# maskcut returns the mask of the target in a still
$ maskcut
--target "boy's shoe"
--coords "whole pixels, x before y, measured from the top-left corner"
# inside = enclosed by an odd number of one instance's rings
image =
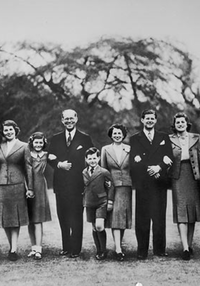
[[[37,251],[33,250],[26,256],[29,257],[34,257],[36,253],[36,252]]]
[[[34,259],[37,260],[41,260],[42,258],[42,254],[39,252],[35,252],[35,254]]]
[[[107,258],[107,253],[105,252],[97,254],[96,254],[95,258],[98,260],[103,260]]]

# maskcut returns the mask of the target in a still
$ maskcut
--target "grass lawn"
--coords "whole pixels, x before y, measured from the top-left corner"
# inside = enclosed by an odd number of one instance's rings
[[[193,258],[189,261],[183,261],[180,256],[182,251],[179,237],[176,225],[172,223],[171,191],[168,191],[167,226],[167,251],[170,257],[164,258],[160,258],[152,256],[152,245],[150,245],[149,258],[144,261],[137,261],[136,256],[136,241],[133,223],[133,230],[127,230],[125,234],[123,246],[126,254],[126,260],[122,262],[115,261],[113,243],[110,230],[107,230],[107,236],[108,240],[107,247],[109,251],[107,261],[96,261],[94,257],[95,253],[91,232],[91,226],[85,220],[84,225],[84,232],[83,247],[81,257],[76,259],[71,259],[67,257],[60,257],[58,253],[61,247],[61,239],[60,230],[56,214],[55,203],[55,198],[52,190],[50,188],[49,195],[53,220],[44,224],[43,260],[36,261],[27,257],[30,247],[30,243],[27,230],[27,227],[22,227],[20,233],[18,247],[19,260],[16,262],[11,262],[7,260],[8,244],[4,231],[0,229],[1,244],[0,251],[0,286],[52,286],[73,286],[77,285],[84,286],[102,285],[109,286],[113,285],[128,286],[135,285],[138,281],[144,286],[190,285],[195,286],[200,285],[200,226],[197,222],[194,240],[194,247],[195,253]],[[134,209],[134,199],[133,201],[133,211]]]

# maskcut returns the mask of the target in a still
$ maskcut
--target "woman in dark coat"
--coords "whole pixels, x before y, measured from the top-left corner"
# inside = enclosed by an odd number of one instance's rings
[[[123,143],[123,141],[127,134],[126,128],[122,125],[116,124],[109,128],[108,135],[112,140],[113,142],[112,144],[104,146],[101,153],[101,166],[109,170],[111,174],[113,181],[115,189],[115,194],[113,207],[113,211],[108,214],[108,218],[106,227],[111,228],[115,244],[116,256],[118,260],[122,261],[124,258],[124,254],[121,247],[122,241],[124,234],[125,229],[130,229],[132,224],[132,183],[130,175],[129,158],[130,150],[130,146]]]
[[[19,234],[20,226],[28,225],[28,215],[26,198],[32,198],[34,195],[32,189],[32,167],[30,161],[30,153],[27,144],[17,139],[20,129],[14,121],[10,120],[7,120],[2,123],[2,141],[0,145],[0,226],[4,228],[6,234],[10,245],[10,249],[8,259],[14,261],[18,259],[17,252],[17,243]]]
[[[200,221],[200,196],[199,183],[200,177],[199,164],[200,142],[200,138],[199,134],[189,133],[188,132],[191,126],[187,116],[185,113],[178,113],[174,116],[173,125],[174,134],[170,135],[170,140],[172,145],[174,160],[172,170],[172,182],[173,204],[173,221],[177,224],[183,248],[182,258],[188,261],[193,253],[192,245],[195,225],[195,221]]]

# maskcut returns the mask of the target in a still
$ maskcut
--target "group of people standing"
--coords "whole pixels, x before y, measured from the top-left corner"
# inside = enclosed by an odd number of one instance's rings
[[[199,187],[200,173],[199,159],[200,145],[200,135],[188,132],[191,125],[185,113],[177,113],[174,117],[172,127],[174,134],[170,135],[156,131],[157,113],[151,109],[143,111],[141,116],[142,130],[130,137],[130,145],[123,142],[127,135],[127,129],[121,124],[113,124],[108,131],[108,135],[112,141],[110,145],[103,146],[101,152],[94,145],[90,136],[77,129],[78,116],[75,110],[67,109],[62,112],[61,121],[65,129],[51,138],[47,152],[45,148],[47,143],[44,133],[36,132],[30,137],[28,144],[23,142],[18,139],[19,128],[14,121],[6,120],[2,125],[2,142],[0,146],[0,224],[4,229],[10,245],[8,257],[11,261],[17,260],[17,243],[20,226],[27,225],[29,232],[32,248],[28,256],[37,259],[42,259],[42,223],[51,220],[46,181],[44,175],[44,171],[48,162],[53,169],[53,187],[56,198],[57,213],[61,230],[62,242],[62,248],[59,255],[74,258],[79,257],[82,248],[83,228],[83,209],[86,208],[87,221],[92,223],[92,234],[97,251],[95,256],[97,260],[102,260],[107,257],[105,228],[111,228],[115,247],[116,260],[122,261],[126,258],[122,245],[125,229],[132,229],[132,189],[135,189],[135,228],[137,243],[137,259],[142,260],[147,259],[149,246],[150,228],[152,224],[153,244],[153,255],[166,257],[166,223],[167,189],[172,188],[173,198],[173,221],[177,224],[183,248],[182,256],[183,260],[189,260],[193,254],[192,244],[196,220],[200,222],[200,191]]]

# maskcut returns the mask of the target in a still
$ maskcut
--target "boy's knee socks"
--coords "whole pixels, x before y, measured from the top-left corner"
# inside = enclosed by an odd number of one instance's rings
[[[102,253],[105,253],[106,251],[106,243],[107,239],[106,232],[104,229],[103,231],[97,232],[98,237],[100,245],[100,249]]]

